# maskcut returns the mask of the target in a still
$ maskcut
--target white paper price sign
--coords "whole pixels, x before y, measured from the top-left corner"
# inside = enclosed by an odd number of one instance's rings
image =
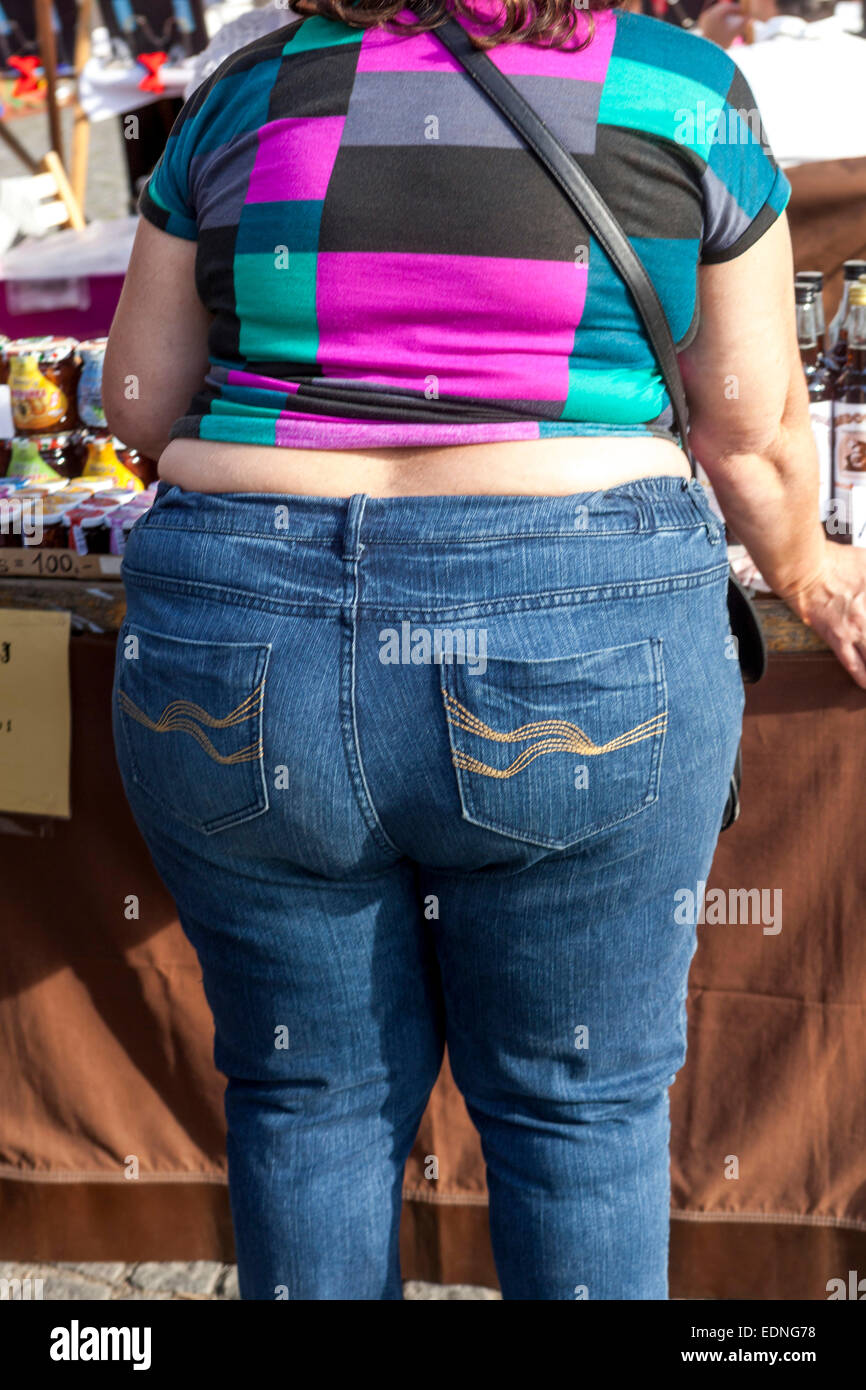
[[[0,609],[0,812],[66,817],[70,815],[69,791],[71,726],[68,652],[71,619],[68,613],[10,609]]]

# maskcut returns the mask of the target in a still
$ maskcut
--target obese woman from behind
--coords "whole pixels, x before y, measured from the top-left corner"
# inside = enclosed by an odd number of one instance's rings
[[[667,1298],[669,1087],[686,1054],[685,996],[696,931],[674,921],[677,890],[708,878],[740,732],[743,691],[727,623],[725,533],[691,474],[641,321],[605,255],[540,165],[436,39],[437,18],[449,12],[474,35],[585,168],[640,251],[671,322],[687,387],[691,438],[731,524],[777,592],[825,637],[856,683],[866,688],[864,556],[825,541],[817,517],[817,467],[795,334],[786,180],[752,124],[728,144],[686,135],[683,111],[700,100],[733,130],[752,98],[727,54],[701,39],[602,2],[448,0],[423,21],[388,0],[310,0],[304,14],[229,57],[188,102],[142,198],[142,221],[105,360],[106,410],[115,433],[161,461],[159,497],[131,535],[123,566],[128,602],[113,692],[117,754],[131,806],[202,965],[226,1096],[230,1191],[243,1299],[400,1299],[398,1243],[403,1168],[445,1052],[483,1141],[496,1265],[505,1299]]]

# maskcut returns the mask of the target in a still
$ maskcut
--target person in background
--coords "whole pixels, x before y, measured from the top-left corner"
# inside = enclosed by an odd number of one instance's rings
[[[184,95],[187,100],[207,77],[232,53],[256,39],[285,26],[293,17],[290,0],[247,0],[247,4],[235,18],[229,18],[221,26],[205,48],[189,62],[189,76]]]
[[[706,0],[630,0],[624,8],[656,18],[688,30],[694,28]]]
[[[859,7],[826,0],[750,0],[748,12],[733,0],[723,0],[704,11],[699,20],[700,34],[729,51],[752,89],[773,151],[783,168],[806,162],[866,156],[866,117],[863,94],[866,89],[866,41],[851,30],[859,26]]]
[[[797,33],[801,31],[801,25],[778,24],[773,22],[790,16],[806,23],[823,23],[831,21],[829,28],[839,32],[855,31],[851,4],[829,0],[748,0],[747,5],[734,0],[717,0],[717,3],[703,4],[697,2],[695,17],[697,32],[726,49],[738,39],[751,43],[759,43],[779,33]],[[653,4],[655,0],[641,0],[646,4]]]

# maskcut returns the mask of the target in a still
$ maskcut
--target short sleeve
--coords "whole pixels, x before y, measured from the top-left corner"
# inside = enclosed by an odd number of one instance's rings
[[[164,151],[139,196],[138,209],[143,217],[161,230],[188,240],[197,240],[198,232],[195,211],[190,201],[189,184],[189,158],[184,156],[184,148],[187,142],[175,135],[177,122],[170,135]]]
[[[201,84],[183,105],[171,129],[164,151],[139,196],[138,209],[142,216],[163,231],[188,240],[198,240],[198,229],[196,211],[192,189],[191,169],[195,155],[200,152],[202,137],[220,104],[219,80],[232,61],[231,56]]]
[[[791,193],[791,185],[773,156],[753,94],[739,69],[735,69],[724,104],[715,114],[703,177],[704,231],[701,260],[705,264],[715,264],[736,258],[756,243],[785,209]]]

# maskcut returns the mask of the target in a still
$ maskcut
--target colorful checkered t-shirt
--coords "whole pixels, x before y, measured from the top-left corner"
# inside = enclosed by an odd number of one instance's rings
[[[674,434],[670,404],[649,344],[627,291],[602,250],[548,174],[434,35],[357,29],[319,16],[296,20],[231,55],[185,104],[141,200],[142,215],[167,233],[196,241],[196,285],[211,314],[208,377],[171,436],[274,446],[335,449],[445,445],[590,434]],[[791,189],[765,142],[751,92],[730,57],[711,43],[650,18],[613,10],[593,14],[594,36],[585,49],[500,44],[490,55],[596,183],[640,255],[656,287],[679,347],[697,331],[697,267],[734,258],[754,243],[784,209]],[[581,11],[579,37],[585,37],[588,16]]]

